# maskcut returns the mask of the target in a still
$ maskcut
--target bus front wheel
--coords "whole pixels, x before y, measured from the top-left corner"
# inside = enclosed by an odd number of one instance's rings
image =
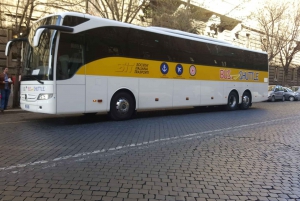
[[[242,101],[240,105],[240,109],[245,110],[249,108],[251,104],[251,97],[249,92],[244,92],[243,96],[242,97]]]
[[[228,111],[232,111],[237,109],[238,105],[238,96],[236,92],[232,91],[231,91],[228,97],[228,102],[226,106],[226,108]]]
[[[134,111],[134,103],[133,98],[129,93],[125,92],[117,92],[113,97],[110,104],[110,117],[114,120],[125,120],[129,119],[132,115]]]

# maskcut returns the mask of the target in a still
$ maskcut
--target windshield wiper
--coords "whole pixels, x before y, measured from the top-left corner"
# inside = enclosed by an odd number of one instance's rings
[[[33,78],[39,82],[39,83],[44,84],[44,82],[32,75],[25,75],[32,78]]]

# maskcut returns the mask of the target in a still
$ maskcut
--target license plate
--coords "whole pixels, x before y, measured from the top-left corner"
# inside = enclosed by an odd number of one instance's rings
[[[28,109],[29,109],[29,105],[26,105],[25,103],[25,108]]]

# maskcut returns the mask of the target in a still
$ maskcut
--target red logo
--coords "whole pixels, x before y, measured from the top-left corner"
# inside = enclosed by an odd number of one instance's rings
[[[194,76],[196,73],[196,68],[193,64],[192,67],[191,65],[189,71],[191,76]]]

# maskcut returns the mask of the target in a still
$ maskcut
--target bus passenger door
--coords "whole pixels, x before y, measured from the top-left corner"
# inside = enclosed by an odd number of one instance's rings
[[[60,40],[58,48],[56,66],[56,77],[57,111],[58,114],[75,113],[85,113],[85,99],[86,95],[85,86],[85,69],[83,53],[83,45],[82,45],[78,35],[72,34],[60,33]]]

